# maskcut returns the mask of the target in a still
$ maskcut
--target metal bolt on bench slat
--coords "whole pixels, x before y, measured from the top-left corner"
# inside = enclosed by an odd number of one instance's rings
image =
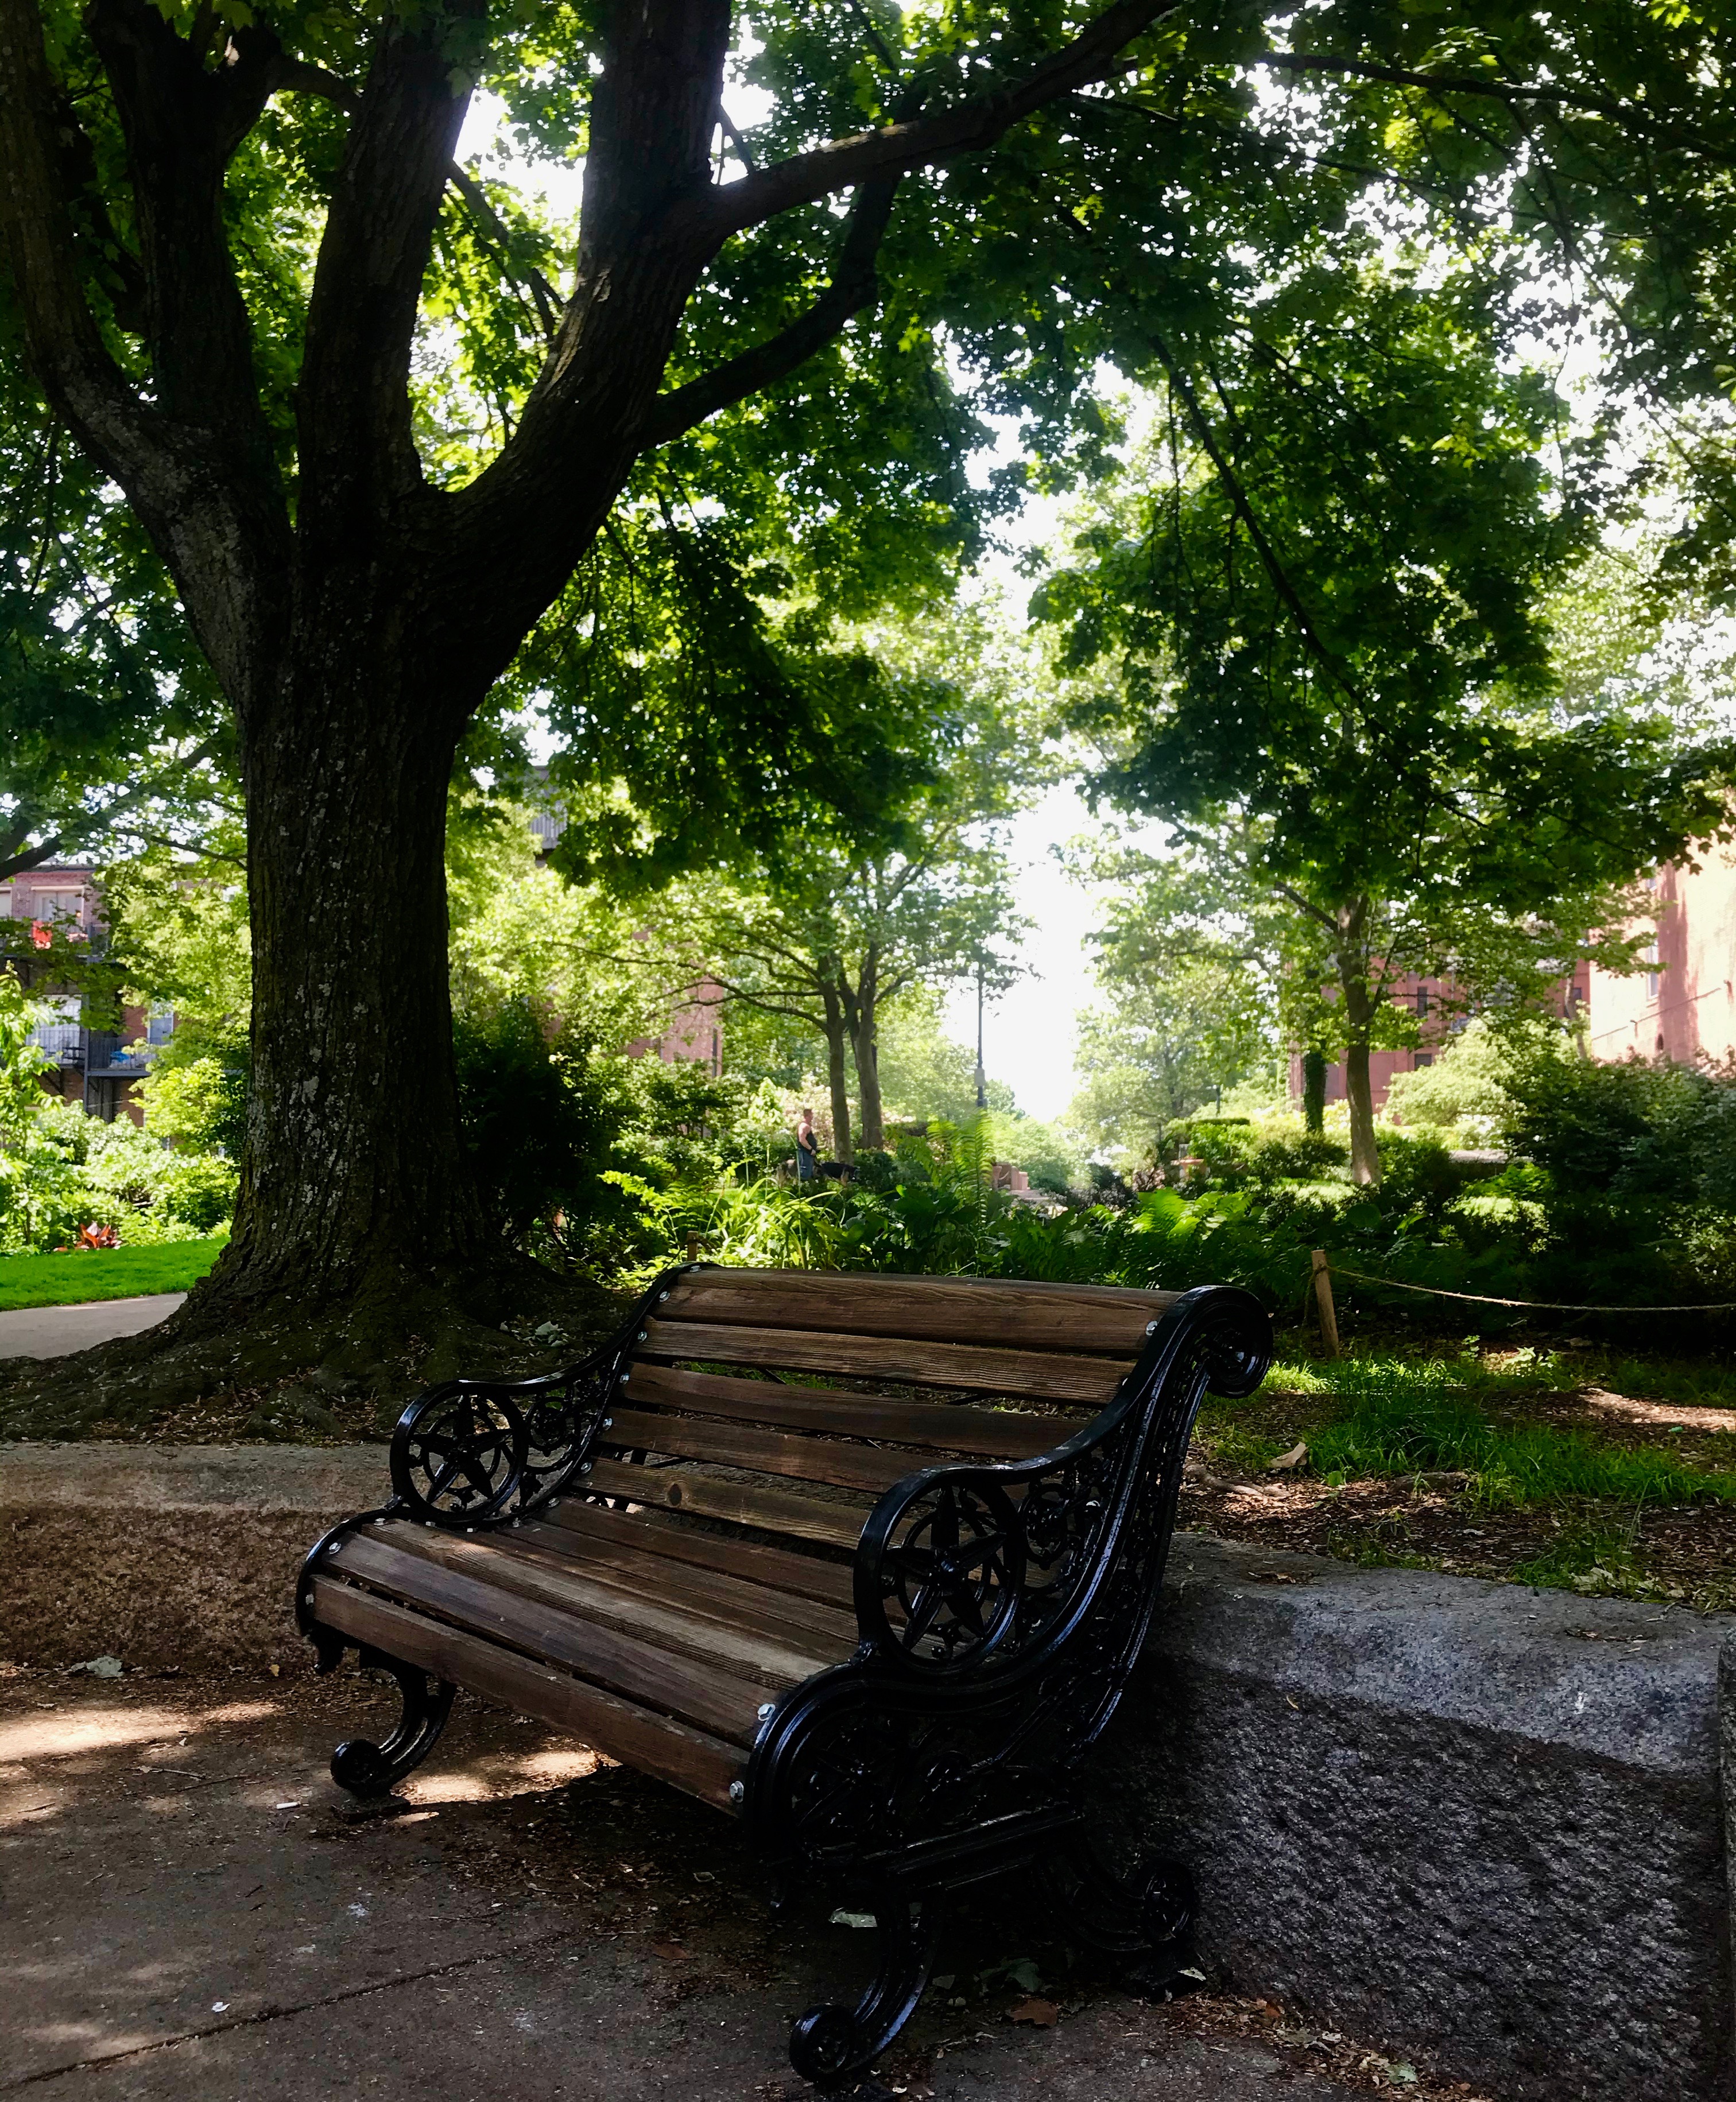
[[[1148,1336],[1156,1334],[1159,1324],[1154,1321],[1147,1324],[1145,1332]]]
[[[731,1802],[739,1803],[744,1798],[745,1790],[744,1783],[739,1780],[730,1782],[729,1789],[729,1796]]]
[[[775,1704],[768,1702],[761,1705],[757,1710],[757,1719],[762,1723],[769,1719],[775,1712]]]

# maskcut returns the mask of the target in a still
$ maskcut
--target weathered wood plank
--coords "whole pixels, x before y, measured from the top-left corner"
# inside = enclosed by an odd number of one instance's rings
[[[867,1498],[856,1505],[808,1498],[721,1478],[699,1466],[652,1467],[599,1459],[585,1480],[590,1489],[653,1508],[660,1506],[854,1550],[872,1505]]]
[[[843,1390],[793,1386],[775,1380],[740,1379],[646,1362],[630,1367],[622,1395],[637,1404],[653,1402],[698,1413],[790,1429],[810,1430],[929,1449],[936,1452],[996,1459],[1023,1459],[1044,1454],[1094,1420],[1090,1412],[1016,1412],[976,1404],[902,1402]]]
[[[639,1546],[614,1545],[555,1524],[532,1521],[513,1532],[513,1553],[547,1558],[553,1567],[577,1570],[588,1577],[730,1625],[750,1629],[828,1661],[855,1647],[859,1636],[854,1613],[834,1604],[780,1590],[712,1568],[696,1568]]]
[[[1063,1401],[1106,1404],[1127,1368],[1123,1361],[978,1346],[782,1329],[745,1328],[655,1318],[647,1321],[636,1356],[767,1366]]]
[[[385,1545],[606,1626],[664,1649],[758,1680],[797,1682],[854,1647],[854,1627],[843,1645],[788,1629],[777,1634],[738,1619],[694,1612],[684,1602],[660,1595],[650,1581],[629,1588],[607,1582],[571,1560],[539,1555],[512,1532],[457,1535],[399,1521],[340,1542],[329,1560],[346,1572],[368,1573],[365,1543]]]
[[[689,1272],[658,1310],[659,1318],[705,1324],[825,1331],[913,1340],[983,1343],[1070,1353],[1106,1353],[1131,1359],[1144,1345],[1148,1327],[1179,1295],[1122,1288],[961,1278],[917,1277],[880,1274],[715,1269]]]
[[[853,1609],[853,1574],[848,1563],[721,1535],[685,1524],[653,1509],[629,1514],[573,1496],[557,1499],[542,1514],[550,1525],[573,1533],[588,1545],[602,1545],[630,1552],[645,1552],[701,1571],[724,1572],[797,1599],[822,1601],[847,1610]]]
[[[682,1417],[664,1412],[628,1408],[615,1404],[604,1448],[650,1452],[753,1470],[757,1472],[879,1493],[909,1474],[935,1462],[933,1453],[847,1443],[825,1436],[786,1434],[702,1418]]]
[[[657,1707],[717,1736],[745,1744],[752,1742],[757,1708],[770,1691],[775,1692],[808,1674],[806,1670],[751,1675],[673,1653],[650,1642],[578,1617],[568,1611],[518,1596],[502,1585],[468,1576],[368,1539],[365,1533],[347,1541],[338,1560],[346,1574],[381,1589],[406,1603],[423,1608],[550,1664],[566,1667],[637,1703]]]
[[[315,1579],[315,1617],[339,1632],[523,1714],[531,1714],[602,1752],[734,1815],[739,1812],[728,1791],[746,1771],[746,1750],[487,1641],[331,1578]]]

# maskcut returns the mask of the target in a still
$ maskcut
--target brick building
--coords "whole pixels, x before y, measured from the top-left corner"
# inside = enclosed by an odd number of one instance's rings
[[[151,1053],[173,1030],[172,1015],[152,1016],[140,1006],[125,1009],[120,1031],[100,1031],[88,1027],[80,993],[54,973],[48,947],[57,936],[100,951],[105,931],[94,867],[85,863],[52,863],[0,881],[0,920],[8,920],[12,967],[32,998],[50,1008],[51,1018],[33,1032],[33,1039],[54,1062],[44,1084],[107,1122],[121,1113],[143,1122],[135,1085],[148,1070]]]
[[[1371,1050],[1370,1057],[1371,1094],[1376,1111],[1384,1106],[1393,1076],[1431,1065],[1466,1018],[1461,991],[1452,979],[1426,979],[1408,973],[1388,995],[1393,1004],[1416,1018],[1423,1041],[1414,1049]],[[1566,1019],[1583,1014],[1593,996],[1595,977],[1619,985],[1583,962],[1554,989],[1557,1011]],[[1342,1060],[1327,1067],[1326,1099],[1328,1105],[1345,1100],[1345,1069]],[[1293,1054],[1290,1063],[1291,1096],[1299,1100],[1303,1088],[1300,1055]]]
[[[1698,868],[1680,866],[1664,867],[1650,882],[1660,910],[1656,940],[1649,953],[1653,968],[1622,978],[1596,969],[1591,973],[1590,1048],[1594,1057],[1605,1061],[1663,1056],[1687,1063],[1703,1056],[1716,1060],[1736,1055],[1736,849],[1713,845],[1705,849]]]

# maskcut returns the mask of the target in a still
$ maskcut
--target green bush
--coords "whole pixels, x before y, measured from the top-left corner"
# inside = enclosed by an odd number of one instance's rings
[[[633,1208],[619,1185],[604,1178],[615,1167],[615,1142],[627,1119],[627,1106],[611,1062],[595,1058],[589,1042],[568,1031],[549,1031],[527,1000],[513,1000],[489,1013],[455,1018],[454,1035],[460,1116],[464,1142],[482,1200],[502,1235],[528,1247],[539,1226],[560,1240],[569,1217],[593,1235]]]

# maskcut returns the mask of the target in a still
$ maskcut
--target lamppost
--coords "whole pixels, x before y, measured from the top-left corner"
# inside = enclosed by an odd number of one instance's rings
[[[977,971],[978,1010],[977,1053],[975,1075],[977,1110],[980,1112],[987,1110],[986,1076],[983,1056],[984,964],[979,957]]]

